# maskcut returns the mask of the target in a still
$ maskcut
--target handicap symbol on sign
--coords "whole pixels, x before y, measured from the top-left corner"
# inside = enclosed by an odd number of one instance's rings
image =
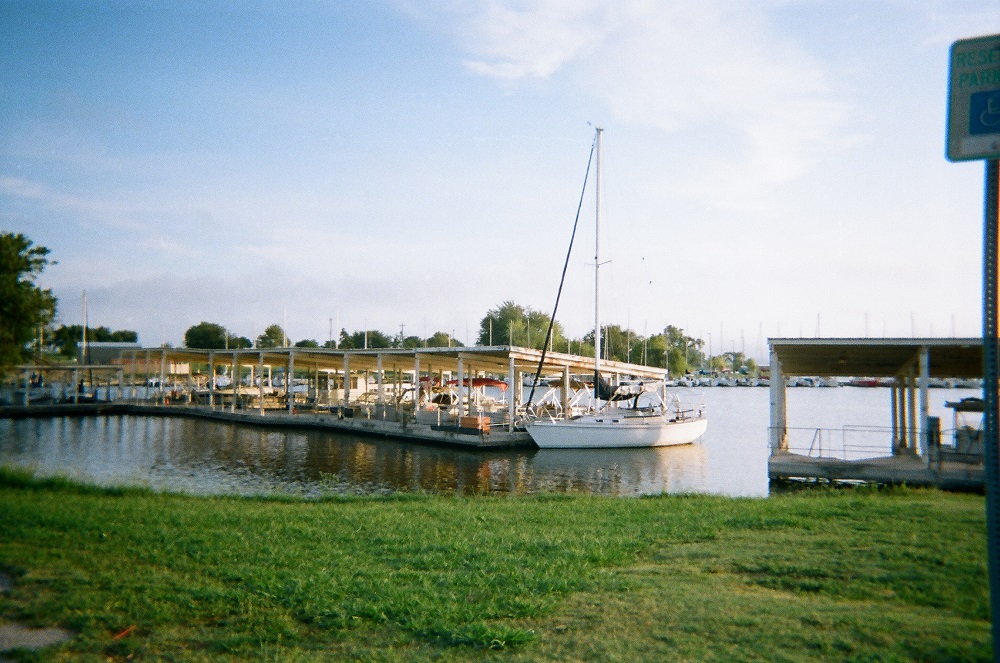
[[[971,95],[970,99],[969,134],[981,134],[1000,133],[1000,90],[993,90],[984,92],[978,92]]]

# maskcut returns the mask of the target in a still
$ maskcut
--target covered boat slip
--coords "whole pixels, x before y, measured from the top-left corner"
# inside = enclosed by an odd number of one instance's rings
[[[476,447],[530,446],[530,438],[517,427],[523,402],[543,354],[539,350],[506,346],[478,347],[340,350],[308,348],[209,350],[163,348],[126,350],[116,362],[117,380],[113,400],[157,406],[157,410],[270,425],[298,425],[413,440]],[[536,399],[548,390],[557,407],[568,409],[574,393],[571,375],[593,375],[594,358],[548,351],[540,374],[545,383],[536,390]],[[655,381],[664,380],[666,369],[603,360],[602,375]],[[31,373],[59,368],[31,367]]]
[[[797,339],[769,338],[770,362],[770,438],[769,479],[776,480],[795,478],[921,484],[977,489],[984,485],[982,458],[957,461],[942,451],[940,420],[929,415],[929,388],[933,380],[981,378],[983,373],[982,339],[976,338],[876,338]],[[865,432],[880,437],[882,446],[857,453],[857,457],[834,457],[801,444],[790,445],[787,417],[786,378],[804,376],[881,378],[889,383],[890,420],[885,427]]]

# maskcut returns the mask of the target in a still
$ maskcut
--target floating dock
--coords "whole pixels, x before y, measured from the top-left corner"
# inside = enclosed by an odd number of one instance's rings
[[[929,415],[928,389],[931,379],[954,378],[982,378],[982,340],[974,338],[905,338],[817,339],[770,339],[770,453],[767,473],[771,481],[806,480],[920,485],[963,490],[983,490],[985,478],[982,456],[961,458],[941,437],[940,421]],[[790,447],[787,420],[786,378],[798,376],[861,377],[889,380],[891,421],[884,429],[884,446],[879,450],[869,449],[863,458],[834,457],[812,448]]]
[[[899,455],[853,460],[816,457],[788,452],[779,452],[771,455],[768,464],[768,474],[771,481],[784,482],[796,480],[838,482],[853,482],[919,486],[932,486],[948,490],[978,491],[984,489],[984,465],[950,461],[931,462],[914,455]]]

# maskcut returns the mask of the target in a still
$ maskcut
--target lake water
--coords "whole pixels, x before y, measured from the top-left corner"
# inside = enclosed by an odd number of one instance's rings
[[[709,415],[709,430],[698,444],[660,449],[465,451],[377,439],[309,431],[276,430],[177,417],[114,416],[38,419],[0,419],[0,464],[29,469],[40,475],[60,475],[100,485],[139,485],[161,490],[203,494],[236,494],[289,493],[309,496],[410,491],[468,494],[562,492],[568,491],[620,496],[689,492],[742,496],[767,496],[769,392],[766,388],[709,388],[703,392]],[[838,388],[797,388],[788,390],[788,420],[792,447],[825,445],[828,452],[840,453],[844,444],[843,426],[853,429],[850,437],[884,454],[889,451],[890,389]],[[952,415],[943,402],[982,394],[976,390],[938,389],[930,391],[931,415],[940,416],[947,437]]]

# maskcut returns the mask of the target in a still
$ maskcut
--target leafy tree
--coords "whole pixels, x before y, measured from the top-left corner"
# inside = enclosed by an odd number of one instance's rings
[[[661,334],[657,334],[652,336],[646,340],[646,351],[645,364],[650,366],[661,367],[667,365],[667,359],[670,349],[667,341],[667,337]]]
[[[633,363],[638,363],[641,359],[641,351],[642,339],[636,335],[634,331],[628,329],[624,329],[619,325],[602,326],[602,359],[617,361],[629,361],[630,356]],[[584,336],[584,343],[594,346],[594,334],[592,330]]]
[[[679,347],[671,347],[668,353],[668,370],[671,375],[685,375],[688,371],[688,365],[684,350]]]
[[[722,355],[725,363],[732,371],[755,375],[760,372],[755,360],[746,356],[743,352],[735,351],[733,352],[727,352]]]
[[[52,345],[57,348],[60,354],[69,359],[77,356],[77,349],[82,333],[82,325],[62,325],[53,331],[50,337]],[[88,329],[88,338],[90,337]]]
[[[728,368],[726,357],[722,355],[716,355],[709,358],[708,363],[709,368],[714,371],[722,371]]]
[[[266,328],[262,334],[258,336],[256,345],[260,348],[282,348],[288,340],[281,326],[273,324]]]
[[[624,329],[618,325],[608,325],[602,329],[602,357],[614,360],[665,368],[672,374],[678,375],[686,373],[690,367],[703,365],[705,358],[702,352],[703,341],[686,335],[682,329],[672,326],[667,326],[662,333],[645,338],[629,329]],[[583,339],[578,354],[586,356],[593,356],[594,333],[590,331]]]
[[[70,359],[78,356],[78,347],[83,335],[83,325],[62,325],[51,333],[51,345],[57,348],[61,355]],[[88,342],[116,342],[135,343],[138,339],[137,332],[129,330],[117,330],[113,331],[103,326],[95,328],[87,327],[86,336]]]
[[[445,332],[438,331],[436,332],[426,340],[426,347],[449,347],[455,344],[450,335]]]
[[[253,342],[249,338],[242,336],[238,336],[229,335],[228,347],[232,349],[248,349],[253,347]]]
[[[7,367],[12,366],[31,357],[28,346],[36,336],[38,330],[51,322],[55,316],[56,300],[49,289],[42,289],[36,285],[35,280],[50,262],[47,257],[50,249],[40,246],[33,246],[33,242],[23,235],[0,231],[0,374]]]
[[[187,329],[184,336],[186,347],[194,349],[221,349],[227,347],[227,330],[221,325],[204,321]]]
[[[346,330],[342,329],[340,335],[340,348],[345,349],[386,348],[390,348],[394,346],[394,340],[387,335],[377,330],[360,331],[356,331],[349,335]]]
[[[402,341],[401,346],[402,348],[411,349],[425,347],[425,343],[424,340],[417,336],[406,336]]]
[[[221,325],[214,323],[202,322],[189,328],[185,333],[185,347],[203,349],[244,349],[253,347],[253,342],[247,337],[233,335]]]
[[[476,341],[478,345],[509,345],[539,349],[543,347],[551,318],[548,314],[518,305],[511,301],[507,301],[491,311],[481,320],[479,334]],[[566,348],[567,343],[562,326],[557,320],[553,327],[551,344],[554,349]]]
[[[688,372],[694,366],[702,366],[705,362],[705,357],[702,351],[704,343],[701,339],[696,339],[685,334],[683,329],[674,326],[668,325],[661,334],[654,335],[647,340],[647,364],[652,366],[667,367],[670,373],[676,375],[682,375]]]
[[[305,339],[299,341],[295,343],[294,347],[299,348],[318,348],[320,347],[319,343],[315,340],[311,339]]]

